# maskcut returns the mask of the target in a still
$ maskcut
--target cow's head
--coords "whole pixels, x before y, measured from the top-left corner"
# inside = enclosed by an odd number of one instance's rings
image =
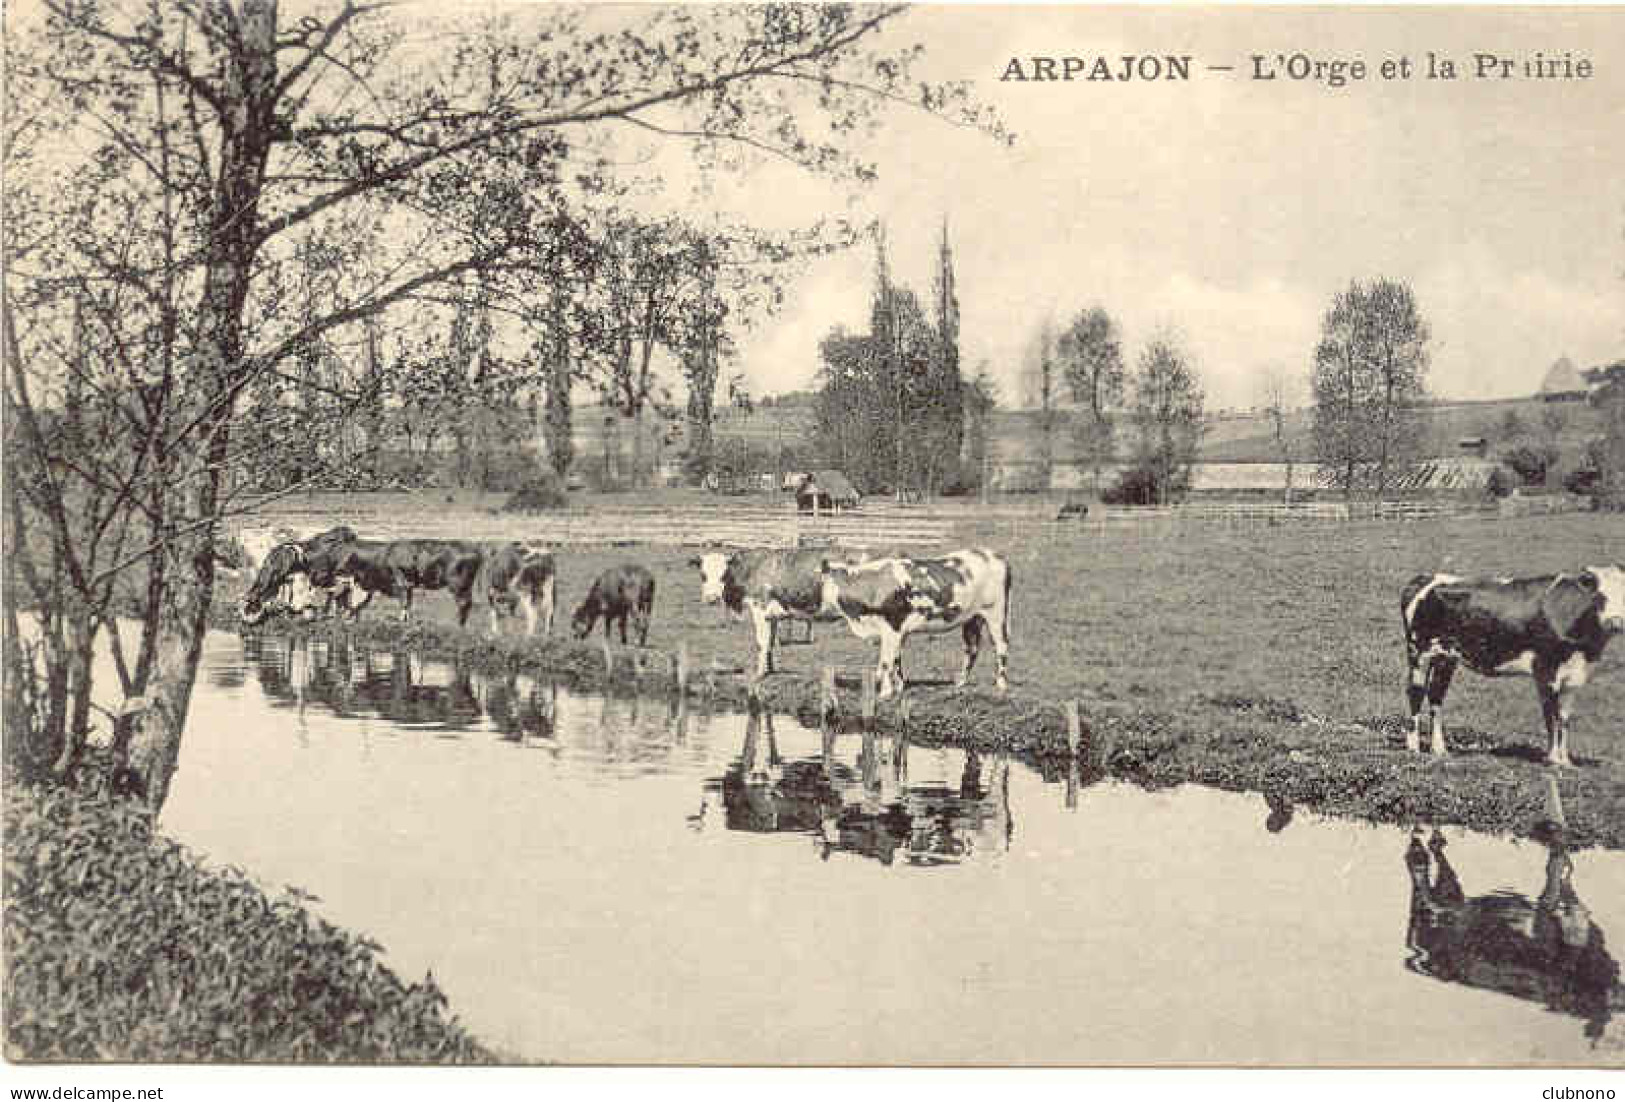
[[[715,604],[724,600],[728,589],[732,588],[735,557],[725,552],[709,552],[690,559],[690,565],[698,569],[701,577],[701,600],[708,604]]]
[[[296,541],[278,545],[268,552],[253,584],[240,605],[240,616],[246,624],[258,623],[267,614],[270,601],[282,590],[285,584],[295,577],[303,578],[306,567],[305,551]]]
[[[1616,633],[1625,632],[1625,565],[1614,565],[1589,567],[1581,573],[1582,585],[1587,576],[1595,581],[1596,605],[1599,619],[1605,631]]]
[[[1576,575],[1560,575],[1542,599],[1542,610],[1553,632],[1563,640],[1578,641],[1584,633],[1596,630],[1596,625],[1609,634],[1625,631],[1625,568],[1617,566],[1586,567]]]
[[[572,616],[571,625],[573,636],[578,639],[584,639],[592,629],[598,615],[597,601],[590,595],[577,608]]]

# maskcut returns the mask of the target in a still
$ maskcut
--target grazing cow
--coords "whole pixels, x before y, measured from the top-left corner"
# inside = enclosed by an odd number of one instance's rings
[[[1007,690],[1010,572],[1006,559],[990,550],[965,550],[937,559],[888,558],[847,565],[825,564],[822,576],[822,605],[839,610],[856,636],[879,639],[878,696],[883,698],[904,687],[900,661],[902,640],[914,632],[940,633],[961,627],[965,650],[964,664],[955,685],[964,687],[977,657],[982,631],[990,634],[997,658],[996,686]]]
[[[475,586],[485,556],[477,544],[459,541],[423,539],[387,541],[355,540],[337,547],[332,555],[311,559],[309,569],[311,584],[317,587],[339,586],[353,617],[378,593],[402,600],[400,619],[409,619],[415,590],[446,589],[456,603],[459,627],[465,627],[473,604]]]
[[[1509,890],[1469,898],[1445,855],[1445,839],[1436,831],[1425,847],[1419,831],[1413,832],[1404,858],[1412,885],[1407,940],[1407,970],[1447,982],[1496,991],[1583,1019],[1587,1036],[1600,1038],[1613,1014],[1625,1008],[1625,987],[1621,987],[1619,966],[1606,947],[1604,936],[1572,884],[1573,867],[1561,827],[1547,821],[1536,832],[1547,849],[1544,883],[1536,900]],[[1430,855],[1437,872],[1430,877]]]
[[[240,617],[247,624],[258,623],[268,613],[272,599],[280,596],[295,613],[307,611],[314,606],[314,595],[310,590],[310,575],[313,568],[323,571],[342,547],[356,540],[355,532],[347,526],[338,526],[301,541],[291,541],[278,544],[265,553],[255,580],[240,605]],[[330,591],[325,594],[330,606],[335,594]]]
[[[1446,574],[1418,575],[1405,586],[1401,598],[1410,674],[1408,693],[1411,725],[1406,744],[1411,751],[1420,749],[1421,709],[1424,697],[1429,705],[1432,752],[1446,753],[1442,706],[1458,661],[1483,676],[1531,675],[1535,682],[1547,734],[1547,763],[1570,765],[1567,730],[1573,697],[1612,636],[1625,630],[1625,566],[1589,567],[1578,573],[1514,578],[1462,578]]]
[[[627,619],[632,617],[640,646],[646,646],[655,588],[654,578],[646,568],[635,564],[626,564],[604,571],[593,583],[586,597],[573,615],[572,625],[576,638],[586,638],[599,618],[603,618],[605,639],[610,637],[611,621],[619,621],[621,642],[627,643]]]
[[[499,635],[501,630],[499,614],[514,616],[521,605],[524,610],[527,634],[536,635],[539,617],[543,635],[551,635],[555,611],[555,563],[552,555],[546,551],[530,548],[519,542],[492,545],[485,550],[482,575],[491,617],[491,630]]]
[[[773,651],[777,637],[777,622],[783,619],[839,619],[839,613],[823,607],[823,572],[828,553],[817,550],[793,551],[754,550],[737,552],[711,552],[692,558],[690,562],[701,574],[701,599],[708,604],[720,603],[737,616],[750,616],[757,646],[756,678],[774,671]]]

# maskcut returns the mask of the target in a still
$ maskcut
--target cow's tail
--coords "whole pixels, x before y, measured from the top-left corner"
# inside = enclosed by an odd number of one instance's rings
[[[1009,562],[1005,559],[1004,566],[1004,586],[1003,619],[1002,629],[1007,648],[1011,642],[1010,622],[1012,571]]]

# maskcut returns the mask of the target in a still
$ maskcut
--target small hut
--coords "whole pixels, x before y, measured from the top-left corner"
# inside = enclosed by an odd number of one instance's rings
[[[807,474],[796,491],[797,508],[805,513],[836,512],[856,507],[859,503],[860,496],[853,485],[842,472],[835,470],[816,470]]]

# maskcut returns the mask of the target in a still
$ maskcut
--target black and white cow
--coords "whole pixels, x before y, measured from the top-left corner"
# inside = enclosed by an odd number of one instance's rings
[[[551,635],[554,621],[556,573],[554,558],[548,551],[528,547],[522,542],[492,544],[484,549],[482,576],[490,612],[492,633],[501,633],[500,614],[514,616],[522,606],[528,635],[536,635],[539,619],[543,635]]]
[[[708,604],[720,603],[737,616],[750,617],[757,646],[756,678],[761,678],[774,669],[773,652],[777,636],[777,622],[784,619],[833,620],[841,618],[838,611],[823,606],[823,569],[829,557],[826,550],[749,550],[732,552],[712,551],[693,558],[689,562],[701,572],[701,599]]]
[[[310,575],[312,584],[320,589],[331,586],[347,588],[346,602],[354,615],[377,594],[401,599],[400,619],[409,619],[415,590],[446,590],[456,603],[458,627],[465,627],[474,601],[474,590],[485,556],[479,544],[461,541],[432,539],[407,539],[389,541],[355,540],[338,548],[334,555],[319,561],[312,560]]]
[[[854,564],[825,564],[822,571],[821,603],[824,608],[838,610],[856,636],[879,639],[878,696],[883,698],[904,687],[901,669],[902,640],[914,632],[941,633],[960,628],[966,655],[956,686],[964,687],[977,657],[982,631],[990,636],[997,658],[996,687],[1008,689],[1007,674],[1011,572],[1006,559],[986,549],[966,549],[941,558],[918,559],[901,557],[876,559]]]
[[[311,589],[310,576],[313,564],[318,571],[326,569],[342,547],[356,540],[356,533],[348,526],[337,526],[301,541],[288,541],[277,544],[265,552],[254,582],[244,597],[239,610],[241,619],[250,625],[263,619],[278,599],[296,613],[311,611],[322,597],[329,606],[335,594],[329,589],[319,597]],[[258,549],[250,548],[251,555]]]
[[[595,579],[587,595],[572,617],[572,627],[577,638],[585,638],[599,619],[603,619],[605,639],[609,639],[612,622],[619,621],[621,643],[627,643],[627,621],[631,618],[640,646],[646,646],[654,598],[655,582],[651,573],[642,565],[626,564],[606,570]]]
[[[1458,661],[1483,676],[1531,675],[1535,682],[1547,734],[1547,762],[1556,765],[1571,765],[1566,733],[1574,694],[1585,682],[1611,637],[1625,630],[1625,566],[1588,567],[1577,573],[1513,578],[1464,578],[1446,574],[1418,575],[1404,587],[1401,598],[1410,674],[1408,695],[1411,723],[1406,745],[1413,751],[1420,749],[1422,703],[1429,705],[1432,752],[1446,753],[1442,706]]]

